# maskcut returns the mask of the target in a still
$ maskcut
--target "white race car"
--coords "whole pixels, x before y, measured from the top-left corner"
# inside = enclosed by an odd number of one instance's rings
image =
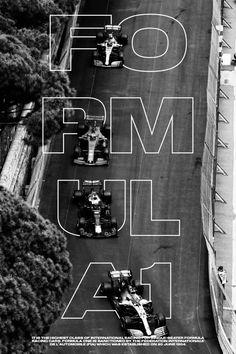
[[[123,270],[119,271],[118,270],[107,272],[110,279],[110,282],[103,282],[100,287],[101,291],[101,295],[106,295],[113,307],[117,312],[120,318],[122,328],[127,336],[136,337],[159,338],[167,337],[169,333],[166,323],[165,317],[162,313],[154,314],[153,313],[152,301],[142,298],[143,290],[143,285],[133,279],[131,270]]]
[[[89,166],[97,165],[99,166],[104,165],[108,165],[109,161],[109,156],[108,139],[110,135],[110,127],[104,124],[104,116],[93,116],[87,115],[85,119],[83,124],[79,124],[78,133],[78,142],[74,149],[73,162],[80,165],[91,165]]]
[[[103,67],[122,67],[124,62],[123,55],[123,48],[128,42],[128,36],[121,33],[121,26],[106,25],[103,32],[97,33],[96,39],[97,45],[97,49],[93,53],[93,65]]]

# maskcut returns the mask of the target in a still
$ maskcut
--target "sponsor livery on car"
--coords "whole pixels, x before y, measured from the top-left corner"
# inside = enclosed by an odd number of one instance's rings
[[[169,333],[166,323],[165,317],[162,313],[154,314],[153,313],[152,301],[141,298],[144,290],[143,285],[132,277],[132,272],[129,270],[118,271],[108,271],[109,282],[102,282],[100,288],[100,293],[107,296],[113,307],[117,312],[120,318],[122,328],[127,336],[136,337],[159,338],[167,337]]]
[[[73,162],[80,165],[87,165],[92,166],[96,165],[98,166],[105,165],[109,165],[109,156],[108,139],[110,135],[110,126],[105,125],[104,116],[93,116],[87,115],[83,123],[78,125],[78,140],[77,144],[74,149]]]
[[[128,36],[121,33],[121,26],[117,25],[118,26],[112,25],[106,25],[103,32],[98,32],[96,36],[97,49],[93,53],[93,65],[103,67],[122,67],[124,62],[123,55],[123,48],[128,42]]]
[[[111,206],[112,198],[111,191],[102,189],[102,185],[103,186],[102,182],[98,180],[94,181],[89,180],[85,180],[82,184],[82,190],[75,190],[73,194],[73,198],[79,208],[79,218],[77,222],[77,226],[79,233],[80,237],[101,238],[118,237],[118,230],[116,218],[111,216]]]

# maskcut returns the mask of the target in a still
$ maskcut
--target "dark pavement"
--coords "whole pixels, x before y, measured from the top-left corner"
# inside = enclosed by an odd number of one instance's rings
[[[104,69],[91,67],[91,51],[74,52],[71,79],[72,85],[78,90],[78,96],[93,96],[104,102],[109,116],[109,97],[141,97],[152,127],[154,122],[162,97],[194,97],[194,154],[176,155],[170,153],[170,133],[167,137],[159,154],[149,155],[144,153],[137,137],[134,134],[132,155],[122,155],[112,154],[109,167],[92,168],[72,165],[71,159],[76,137],[67,137],[65,154],[52,156],[48,161],[41,196],[40,211],[44,216],[57,223],[57,180],[98,179],[110,179],[127,180],[127,219],[118,239],[100,240],[82,240],[68,233],[68,247],[73,265],[74,283],[65,299],[67,305],[90,262],[112,262],[116,269],[132,268],[135,277],[139,278],[140,268],[147,268],[156,262],[171,263],[172,293],[170,305],[170,279],[169,266],[157,268],[144,272],[144,281],[151,284],[151,292],[155,310],[171,315],[168,326],[172,336],[204,336],[204,343],[192,343],[179,347],[158,347],[159,353],[221,353],[216,336],[212,314],[208,284],[207,253],[201,227],[200,202],[200,167],[195,165],[195,159],[202,155],[206,117],[206,92],[211,20],[211,1],[200,0],[130,1],[121,0],[99,1],[87,0],[83,13],[113,13],[113,25],[130,15],[146,13],[164,14],[178,19],[186,29],[188,40],[188,50],[183,63],[173,70],[157,73],[142,73],[125,69]],[[130,211],[129,188],[131,179],[147,179],[153,181],[153,219],[181,219],[180,236],[130,236]],[[59,319],[52,328],[50,336],[122,336],[119,321],[113,312],[92,312],[87,314],[83,320],[75,319]],[[156,232],[160,234],[176,233],[176,225],[171,226],[148,222],[150,218],[150,192],[148,183],[136,182],[133,187],[132,210],[132,230],[136,233],[144,233],[148,227],[149,233]],[[108,267],[104,265],[90,272],[91,276],[84,280],[65,314],[66,317],[79,317],[101,281],[105,279]],[[76,215],[77,211],[71,200],[76,183],[67,182],[62,184],[60,199],[60,222],[65,229],[75,234]],[[157,348],[147,347],[116,347],[112,349],[103,347],[58,347],[48,349],[48,354],[63,353],[130,353],[155,353]],[[176,147],[186,147],[190,146],[189,123],[186,119],[186,105],[177,105],[177,117],[180,123],[176,124],[175,143]],[[126,107],[121,105],[117,108],[113,135],[114,149],[129,149],[130,141],[127,137],[123,139],[126,114]],[[123,219],[123,207],[124,201],[121,183],[115,183],[113,189],[113,213],[122,225]],[[155,31],[147,31],[145,45],[151,54],[154,42],[158,53],[158,44],[165,40]],[[182,38],[175,29],[176,23],[169,26],[169,36],[176,39],[174,49],[177,58],[183,50]],[[144,145],[150,147],[150,135],[144,121],[140,120],[139,125]],[[89,301],[90,308],[110,309],[108,302],[103,299]],[[53,142],[53,150],[62,143],[59,135]],[[133,107],[133,114],[138,117],[142,117],[138,107]],[[162,130],[166,121],[161,121],[158,129]],[[144,53],[143,41],[140,45],[140,53]],[[173,57],[165,56],[165,60],[173,62]],[[168,119],[170,112],[169,107],[165,113]],[[132,34],[133,28],[125,29]],[[126,62],[132,65],[127,57]]]

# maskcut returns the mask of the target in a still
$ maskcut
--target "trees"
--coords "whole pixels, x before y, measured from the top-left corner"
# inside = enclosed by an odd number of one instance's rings
[[[16,198],[0,186],[0,267],[1,271],[0,280],[0,334],[1,340],[0,349],[1,353],[14,353],[18,354],[29,353],[41,353],[41,345],[36,346],[31,343],[31,336],[44,335],[59,315],[63,307],[62,298],[63,294],[71,283],[71,265],[66,247],[66,237],[49,221],[44,219],[33,209],[28,206],[23,200]]]
[[[33,26],[35,28],[39,28],[43,29],[47,28],[49,15],[52,14],[59,14],[63,12],[53,0],[43,0],[45,1],[37,0],[32,1],[30,0],[1,0],[0,5],[0,11],[4,16],[9,18],[15,21],[16,27],[21,28],[25,27],[30,28]]]
[[[41,143],[42,130],[41,106],[42,97],[69,97],[74,96],[75,92],[70,86],[70,82],[67,74],[62,72],[50,71],[47,63],[39,60],[35,54],[35,51],[40,49],[35,48],[33,55],[31,50],[15,36],[11,35],[0,34],[0,75],[2,79],[0,82],[0,107],[1,105],[0,120],[3,123],[9,121],[9,116],[13,106],[22,108],[26,103],[34,102],[34,114],[26,118],[23,122],[26,126],[28,132],[31,136],[29,142],[37,145]],[[49,138],[60,130],[64,126],[59,122],[62,118],[62,112],[60,117],[60,112],[63,104],[70,108],[70,101],[59,102],[55,102],[47,107],[48,123],[50,120],[51,129],[48,130],[47,138]],[[19,33],[23,36],[25,42],[30,41],[30,35],[31,31],[25,30]],[[41,36],[37,30],[38,40]],[[15,118],[16,123],[19,121]],[[43,34],[41,40],[43,40]]]
[[[68,97],[74,96],[75,92],[70,86],[70,82],[66,73],[50,72],[48,65],[41,59],[43,54],[48,48],[49,40],[48,36],[49,14],[73,13],[76,0],[36,0],[32,2],[31,0],[0,0],[0,75],[2,79],[0,83],[0,125],[16,123],[17,124],[20,118],[21,111],[25,104],[32,102],[34,107],[31,113],[33,117],[28,116],[23,122],[26,126],[27,130],[30,135],[28,142],[38,145],[42,142],[42,132],[41,103],[42,97],[48,96],[52,97],[55,96]],[[54,134],[64,127],[60,122],[59,108],[61,110],[62,100],[59,106],[52,105],[47,113],[46,128],[47,126],[45,139],[49,139]],[[54,31],[60,30],[60,22],[58,18],[54,25]],[[64,102],[65,107],[70,107],[70,101]]]
[[[37,71],[37,65],[36,61],[32,56],[29,49],[18,39],[15,36],[0,34],[0,74],[1,78],[0,85],[0,103],[2,114],[6,119],[8,116],[8,110],[11,106],[20,104],[23,105],[35,99],[40,93],[42,85],[42,79]]]

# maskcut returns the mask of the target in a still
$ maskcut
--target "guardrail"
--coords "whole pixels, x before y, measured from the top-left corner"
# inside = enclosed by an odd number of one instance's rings
[[[202,163],[201,186],[201,205],[203,232],[206,242],[208,253],[209,282],[213,315],[218,339],[223,353],[232,354],[236,354],[236,316],[232,304],[220,282],[217,274],[214,246],[214,196],[216,168],[216,153],[217,131],[217,122],[218,108],[221,50],[221,34],[216,26],[222,25],[222,8],[224,1],[218,0],[213,0],[212,30],[211,33],[211,44],[208,73],[207,96],[207,118],[204,148]]]

